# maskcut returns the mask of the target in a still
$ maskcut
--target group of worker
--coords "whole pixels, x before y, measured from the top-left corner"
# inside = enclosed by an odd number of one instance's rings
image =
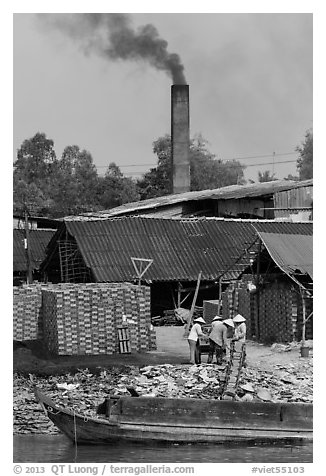
[[[211,324],[211,327],[208,335],[209,339],[209,350],[207,363],[212,363],[214,354],[216,355],[216,364],[221,365],[223,361],[224,352],[230,350],[230,340],[236,341],[245,342],[246,338],[246,319],[241,314],[237,314],[233,319],[229,318],[224,320],[222,316],[215,316]],[[199,345],[199,338],[206,335],[203,331],[201,325],[206,323],[202,317],[194,319],[188,338],[190,353],[190,363],[195,364],[196,362],[196,351]]]

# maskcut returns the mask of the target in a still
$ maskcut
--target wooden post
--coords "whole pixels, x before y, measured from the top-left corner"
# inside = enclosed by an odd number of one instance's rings
[[[221,302],[222,296],[222,278],[219,278],[219,294],[218,311],[218,315],[220,315]]]
[[[26,208],[25,211],[25,240],[24,244],[26,257],[26,264],[27,268],[26,275],[26,280],[27,284],[31,284],[33,281],[31,266],[30,244],[29,234],[29,230],[28,213]]]
[[[176,304],[174,294],[174,290],[171,286],[171,290],[172,298],[173,302],[174,310],[176,309]]]
[[[65,231],[65,271],[64,282],[68,282],[69,281],[68,276],[68,249],[69,251],[68,244],[68,237],[67,228]]]
[[[181,284],[182,283],[178,282],[177,298],[178,308],[180,308],[181,304]]]
[[[301,357],[309,357],[309,347],[306,347],[305,342],[306,327],[306,323],[310,318],[313,314],[313,312],[312,311],[306,319],[306,304],[305,300],[306,296],[306,290],[300,287],[300,292],[302,300],[303,317],[302,324],[302,332],[301,353]]]
[[[300,286],[300,291],[302,302],[302,342],[301,347],[305,347],[305,342],[306,324],[306,307],[305,296],[305,292]]]
[[[185,329],[184,338],[187,338],[189,334],[189,331],[192,320],[193,315],[199,289],[202,272],[201,270],[198,276],[197,283],[193,300],[188,321]]]
[[[260,338],[260,309],[259,302],[260,296],[259,287],[260,267],[261,252],[262,244],[261,240],[259,238],[259,243],[257,259],[256,281],[256,292],[255,296],[256,300],[256,309],[255,318],[256,316],[255,329],[256,339]]]
[[[58,250],[60,266],[61,280],[61,282],[64,282],[63,266],[62,261],[62,247],[60,241],[58,244]]]

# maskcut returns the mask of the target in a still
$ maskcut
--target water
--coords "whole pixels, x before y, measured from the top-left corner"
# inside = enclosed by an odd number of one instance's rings
[[[81,445],[76,448],[64,435],[23,435],[14,437],[14,451],[13,462],[18,463],[76,463],[166,463],[258,463],[313,463],[313,448],[312,443],[299,445],[275,444],[256,445],[252,444],[233,444],[227,443],[211,445],[152,445],[135,444],[91,445]]]

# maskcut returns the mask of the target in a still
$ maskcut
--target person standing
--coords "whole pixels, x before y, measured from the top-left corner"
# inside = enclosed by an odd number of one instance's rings
[[[230,328],[234,328],[234,324],[232,319],[227,319],[223,321],[214,318],[212,325],[212,329],[209,335],[210,343],[210,347],[208,359],[207,363],[212,363],[213,356],[215,351],[217,365],[222,365],[223,353],[225,349],[230,349],[229,343],[227,335]]]
[[[196,360],[196,348],[199,344],[199,337],[206,335],[202,332],[201,324],[205,324],[205,320],[201,317],[198,318],[194,319],[188,338],[188,341],[190,353],[190,363],[193,364],[197,363]]]
[[[246,326],[245,322],[246,320],[241,314],[237,314],[233,319],[235,326],[234,336],[232,340],[241,344],[237,345],[236,343],[236,349],[243,352],[243,364],[241,364],[245,367],[247,366],[246,359],[246,350],[245,346],[246,338]]]
[[[214,354],[216,355],[216,361],[220,360],[219,359],[218,357],[219,353],[218,344],[216,341],[219,334],[219,328],[223,327],[223,322],[222,324],[223,317],[218,315],[217,315],[213,318],[209,335],[209,349],[207,363],[212,363]]]
[[[247,341],[246,340],[246,326],[245,322],[246,320],[241,314],[237,314],[233,319],[233,320],[235,327],[234,335],[233,340],[243,342]]]

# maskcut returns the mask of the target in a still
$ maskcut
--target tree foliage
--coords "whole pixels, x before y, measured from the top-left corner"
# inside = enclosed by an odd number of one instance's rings
[[[245,167],[235,160],[223,162],[208,150],[208,144],[202,136],[198,135],[190,141],[190,174],[191,190],[198,190],[213,189],[233,184],[242,183],[244,175],[243,172]],[[142,199],[165,195],[169,194],[173,192],[172,179],[172,172],[171,137],[166,135],[153,142],[153,152],[158,156],[158,165],[143,176],[137,183]]]
[[[313,178],[313,130],[307,130],[305,135],[305,139],[300,146],[297,147],[296,150],[299,154],[299,157],[297,161],[297,168],[299,175],[300,180],[305,180]]]
[[[43,183],[50,174],[56,169],[57,163],[53,140],[47,139],[45,134],[37,132],[31,139],[25,140],[17,152],[17,159],[14,165],[16,175],[24,178],[27,184],[32,184]]]
[[[111,208],[134,201],[138,201],[140,197],[135,184],[133,180],[123,175],[119,167],[114,162],[110,163],[103,179],[101,180],[99,190],[100,203],[103,208]]]
[[[39,214],[55,218],[70,215],[74,215],[85,212],[114,207],[130,201],[138,200],[139,196],[135,182],[131,179],[123,176],[118,166],[113,163],[110,164],[104,177],[99,177],[91,155],[87,150],[82,150],[76,145],[70,145],[65,148],[60,159],[57,159],[54,149],[54,142],[43,133],[38,132],[34,137],[25,140],[17,152],[17,159],[14,164],[13,188],[14,208],[14,213],[19,214],[26,210],[33,214]]]
[[[32,138],[24,141],[17,152],[17,159],[14,164],[13,186],[14,190],[14,212],[17,213],[27,210],[35,214],[38,213],[47,215],[54,204],[51,192],[53,189],[52,177],[56,175],[57,171],[58,163],[54,149],[54,144],[52,140],[47,138],[45,134],[39,132]]]
[[[171,140],[169,135],[166,135],[156,140],[153,144],[153,152],[158,156],[158,163],[157,167],[151,168],[149,172],[145,173],[143,177],[137,181],[137,187],[139,191],[141,199],[146,199],[166,195],[172,193],[172,174],[171,151]]]
[[[265,172],[258,171],[258,180],[260,183],[273,181],[277,180],[274,173],[272,175],[271,172],[269,170],[263,171]]]
[[[14,212],[18,214],[26,210],[32,213],[56,218],[86,212],[112,208],[128,202],[165,195],[173,192],[172,179],[171,139],[169,135],[158,138],[153,144],[153,150],[159,160],[156,167],[152,168],[136,182],[132,179],[124,176],[120,169],[114,162],[110,163],[104,177],[98,175],[92,156],[88,151],[80,149],[78,145],[70,145],[65,148],[60,159],[56,155],[54,148],[54,142],[43,133],[38,132],[35,136],[24,141],[17,152],[17,159],[14,164]],[[238,183],[242,183],[244,166],[235,160],[224,162],[218,159],[209,151],[207,142],[200,135],[191,140],[190,147],[190,162],[191,190],[211,189]]]
[[[47,213],[47,209],[51,204],[51,200],[47,200],[42,191],[36,184],[32,183],[28,183],[24,180],[16,176],[14,179],[13,196],[14,210],[14,214],[21,214],[27,211],[34,215],[42,215]]]

